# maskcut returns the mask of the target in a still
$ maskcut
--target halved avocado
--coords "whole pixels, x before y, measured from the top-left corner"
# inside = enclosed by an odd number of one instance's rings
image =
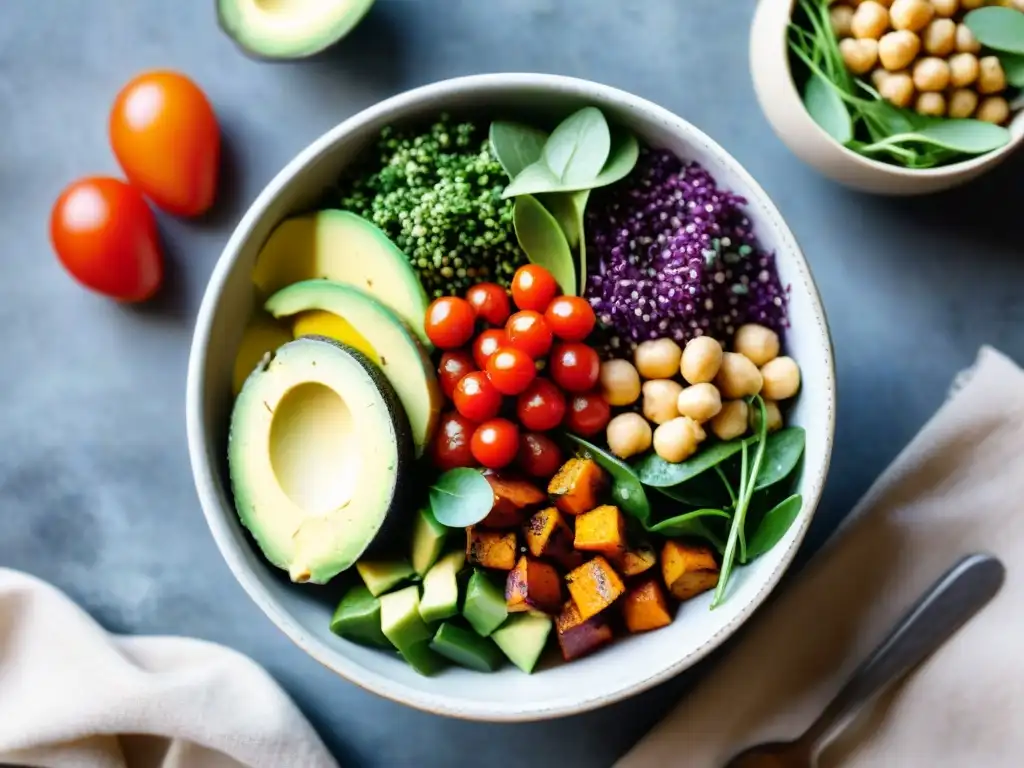
[[[404,253],[377,227],[366,219],[346,211],[329,209],[287,219],[274,229],[258,255],[252,275],[253,283],[266,297],[293,283],[320,278],[362,289],[394,312],[410,327],[427,350],[432,352],[432,345],[424,331],[424,319],[429,302],[425,291]]]
[[[406,412],[411,428],[417,457],[421,455],[436,431],[442,402],[442,394],[433,365],[422,346],[411,331],[394,312],[358,288],[328,280],[308,280],[288,285],[266,300],[265,310],[278,319],[313,310],[324,310],[341,316],[373,347],[380,361],[380,369],[389,380]]]
[[[243,50],[258,57],[276,59],[298,59],[318,53],[344,37],[363,17],[372,5],[374,0],[217,0],[218,21],[221,27]]]
[[[326,338],[305,337],[283,344],[249,375],[233,407],[228,445],[228,465],[237,513],[269,561],[288,572],[292,581],[322,584],[351,567],[383,534],[385,524],[403,504],[400,481],[412,454],[411,430],[395,392],[380,370],[358,351]]]
[[[240,392],[245,381],[266,354],[272,352],[292,339],[292,335],[272,318],[261,312],[255,315],[246,326],[236,354],[233,376],[233,394],[236,395]]]

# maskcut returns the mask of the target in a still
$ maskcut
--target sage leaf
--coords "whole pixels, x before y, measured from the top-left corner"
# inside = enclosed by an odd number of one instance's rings
[[[597,107],[587,106],[569,116],[558,125],[545,142],[542,155],[544,162],[561,183],[569,185],[584,185],[593,181],[603,169],[608,159],[611,147],[611,138],[609,126],[602,112]]]
[[[747,562],[769,551],[783,538],[799,515],[803,502],[801,494],[796,494],[787,498],[766,513],[747,545]]]
[[[443,473],[429,489],[429,498],[431,510],[439,523],[452,528],[463,528],[478,523],[488,515],[494,503],[494,492],[489,482],[479,470],[468,468],[456,468]]]
[[[998,57],[1003,68],[1007,82],[1011,86],[1019,88],[1024,88],[1024,54],[1005,53],[1001,53]]]
[[[751,437],[744,439],[739,439],[713,443],[683,462],[677,463],[669,463],[653,452],[647,454],[633,465],[636,473],[644,485],[662,488],[680,485],[722,462],[739,452],[744,442],[751,443],[756,438]]]
[[[1010,8],[997,6],[990,6],[972,10],[965,15],[963,21],[982,45],[1000,51],[1019,54],[1024,54],[1024,12]]]
[[[571,433],[565,433],[566,438],[578,446],[603,469],[609,474],[612,482],[611,495],[615,503],[624,512],[633,517],[646,526],[651,514],[650,504],[643,487],[633,468],[610,453]]]
[[[511,180],[517,176],[526,168],[541,159],[543,147],[548,137],[547,132],[524,124],[510,121],[495,121],[490,124],[489,137],[491,146],[496,158]]]
[[[513,210],[513,219],[515,231],[520,245],[530,261],[548,270],[566,295],[576,296],[576,283],[573,258],[564,234],[555,217],[533,195],[524,195],[517,198]]]
[[[835,140],[844,145],[853,138],[853,128],[850,114],[845,104],[832,85],[822,77],[812,73],[807,82],[803,99],[806,110],[815,122]]]
[[[796,466],[803,452],[805,443],[805,432],[803,428],[797,427],[789,427],[770,434],[765,441],[765,450],[760,470],[755,483],[754,491],[762,490],[786,478]]]
[[[697,526],[697,522],[704,523],[700,518],[715,517],[730,520],[731,516],[722,509],[706,508],[687,512],[659,522],[646,528],[650,532],[671,538],[695,535],[702,535],[695,532],[706,530],[702,525]]]

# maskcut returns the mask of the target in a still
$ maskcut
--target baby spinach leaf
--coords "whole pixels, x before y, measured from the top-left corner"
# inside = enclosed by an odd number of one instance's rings
[[[649,453],[634,464],[635,473],[645,485],[662,488],[680,485],[722,462],[739,452],[744,442],[751,443],[755,438],[749,438],[713,443],[683,462],[673,464],[665,461],[654,452]]]
[[[663,487],[649,486],[655,491],[668,499],[689,505],[699,507],[728,504],[729,500],[719,482],[713,485],[703,481],[707,475],[702,475],[687,482],[673,487]]]
[[[972,10],[965,15],[963,21],[982,45],[1000,51],[1019,54],[1024,54],[1024,12],[1010,8],[997,6],[990,6]]]
[[[603,469],[609,474],[612,482],[611,494],[616,504],[625,512],[638,520],[646,526],[651,514],[650,505],[640,480],[630,466],[610,453],[571,433],[565,433],[566,438],[578,446]]]
[[[611,145],[610,129],[602,112],[597,107],[587,106],[569,116],[558,125],[545,142],[542,154],[544,162],[561,183],[568,185],[586,185],[592,182],[603,169],[609,156]]]
[[[1005,53],[1000,53],[998,57],[1003,68],[1007,82],[1009,85],[1019,88],[1024,88],[1024,54]]]
[[[807,82],[803,99],[805,108],[814,121],[833,138],[841,144],[845,144],[853,138],[853,128],[849,112],[845,104],[832,85],[821,76],[812,73]]]
[[[494,504],[494,492],[489,482],[478,469],[458,468],[445,472],[430,486],[429,495],[431,510],[438,522],[448,527],[461,528],[476,524],[486,517]]]
[[[521,173],[524,169],[540,160],[543,148],[548,136],[546,132],[525,124],[508,121],[495,121],[490,124],[489,139],[495,156],[511,180]]]
[[[785,499],[765,514],[747,545],[747,562],[748,562],[769,551],[782,539],[798,516],[802,508],[802,497],[799,493]]]
[[[590,194],[586,192],[581,193],[549,193],[536,195],[537,198],[554,217],[563,231],[570,250],[576,248],[579,243],[581,235],[580,228],[580,222],[575,203],[573,198],[577,194]]]
[[[524,195],[517,198],[514,206],[513,215],[514,226],[519,243],[531,262],[539,265],[548,270],[566,295],[576,296],[576,279],[573,258],[564,234],[557,221],[547,209],[533,195]]]
[[[615,131],[612,136],[612,143],[610,153],[606,163],[591,186],[597,188],[615,183],[626,177],[634,168],[639,158],[639,142],[633,134],[622,131]]]
[[[705,508],[691,511],[666,519],[648,527],[648,531],[670,538],[694,535],[701,535],[694,532],[702,528],[694,524],[698,521],[703,522],[700,518],[715,517],[730,520],[732,516],[723,510],[712,508]]]
[[[805,440],[805,432],[803,428],[797,427],[788,427],[768,435],[765,444],[765,450],[760,470],[757,477],[754,490],[762,490],[786,478],[795,467],[804,450]]]
[[[578,260],[579,266],[578,275],[580,295],[584,295],[586,288],[587,265],[584,216],[586,207],[590,194],[590,190],[582,190],[571,194],[572,205],[576,216],[576,224],[578,244]]]
[[[565,192],[564,186],[548,167],[545,162],[541,159],[523,169],[504,189],[502,195],[503,199],[529,194],[537,194],[549,192]]]

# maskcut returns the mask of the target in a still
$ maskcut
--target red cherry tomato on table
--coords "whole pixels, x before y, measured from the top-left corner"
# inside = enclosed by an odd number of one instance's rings
[[[570,392],[583,392],[592,388],[597,382],[600,371],[600,360],[596,351],[585,344],[572,342],[556,345],[550,360],[552,378],[561,387]]]
[[[539,478],[549,479],[557,472],[562,462],[562,454],[557,444],[550,438],[543,434],[531,433],[523,433],[520,438],[519,450],[517,456],[517,463],[527,474]]]
[[[442,355],[438,368],[438,375],[442,389],[448,398],[452,399],[456,387],[460,380],[467,374],[477,370],[472,355],[466,351],[461,349],[446,352]]]
[[[537,378],[517,397],[517,417],[522,426],[532,431],[541,432],[553,429],[562,423],[566,409],[565,397],[560,389],[547,379]]]
[[[584,437],[593,436],[605,428],[610,420],[611,416],[611,408],[600,392],[589,392],[576,395],[570,399],[565,419],[565,428],[569,431]]]
[[[128,180],[164,210],[179,216],[195,216],[206,212],[214,202],[220,165],[220,132],[216,116],[206,96],[194,82],[183,74],[171,71],[154,71],[141,74],[126,84],[116,97],[109,118],[109,138],[114,153]]]
[[[543,315],[538,312],[530,310],[524,310],[514,314],[509,318],[505,328],[509,345],[518,348],[534,359],[541,358],[549,352],[553,341],[552,332],[548,327]]]
[[[473,457],[482,465],[491,469],[500,469],[511,463],[516,457],[519,446],[519,428],[507,419],[495,418],[480,424],[473,436],[471,443]]]
[[[516,395],[524,391],[536,376],[536,369],[533,360],[524,352],[516,348],[506,346],[501,348],[491,356],[487,363],[487,374],[495,388],[504,395]]]
[[[438,430],[431,446],[431,454],[434,465],[442,471],[460,467],[471,467],[475,465],[471,444],[477,425],[457,412],[444,413],[440,418]]]
[[[530,263],[519,268],[513,277],[511,288],[513,299],[517,307],[522,310],[532,310],[543,313],[556,295],[558,290],[557,283],[551,274],[544,268]]]
[[[494,283],[481,283],[471,287],[466,294],[466,299],[473,308],[478,318],[493,326],[500,326],[504,325],[511,311],[509,298],[504,288]]]
[[[490,329],[482,332],[476,339],[473,344],[473,355],[474,361],[479,369],[484,370],[490,357],[500,348],[507,343],[507,337],[504,329]]]
[[[502,405],[502,395],[490,381],[486,373],[478,371],[465,375],[458,384],[455,390],[453,399],[456,408],[460,414],[475,422],[481,422],[496,417]]]
[[[441,349],[453,349],[463,346],[472,336],[474,331],[475,313],[467,301],[457,297],[447,296],[436,299],[428,306],[425,321],[425,331],[431,342]]]
[[[583,341],[592,331],[596,323],[596,318],[593,310],[588,302],[580,297],[562,296],[554,299],[545,311],[545,320],[552,333],[560,339],[575,342]]]
[[[124,302],[139,302],[150,298],[160,286],[163,278],[163,260],[155,217],[141,193],[133,187],[117,179],[105,177],[90,177],[78,180],[63,190],[54,205],[50,221],[51,242],[62,265],[79,283],[95,291]]]

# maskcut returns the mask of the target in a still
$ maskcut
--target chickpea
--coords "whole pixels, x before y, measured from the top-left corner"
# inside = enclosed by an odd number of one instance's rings
[[[724,403],[722,409],[710,422],[712,431],[720,440],[731,440],[742,435],[747,431],[749,408],[746,402],[742,400],[734,400]]]
[[[765,400],[764,403],[767,420],[767,424],[766,428],[769,433],[779,430],[783,425],[782,414],[776,402],[769,400]],[[750,408],[749,423],[751,430],[757,431],[759,429],[760,415],[760,409],[756,408]]]
[[[839,43],[839,48],[847,68],[851,73],[859,75],[865,74],[873,68],[878,60],[878,42],[872,39],[862,39],[846,38]]]
[[[852,35],[851,25],[854,14],[854,9],[847,5],[835,5],[830,10],[830,20],[833,31],[838,40]]]
[[[980,42],[976,38],[971,30],[965,24],[961,23],[957,25],[956,36],[956,49],[961,52],[972,53],[976,54],[980,52],[981,48]]]
[[[919,95],[916,102],[915,109],[918,114],[937,117],[942,117],[946,115],[947,107],[945,96],[941,93],[935,92],[926,92]]]
[[[647,380],[642,386],[643,402],[642,408],[644,416],[650,421],[660,425],[678,416],[677,401],[683,386],[674,381],[666,379]]]
[[[930,0],[936,14],[941,17],[953,17],[956,13],[959,7],[959,0]]]
[[[861,39],[872,39],[877,40],[889,29],[889,13],[885,6],[873,0],[866,0],[858,6],[851,21],[851,31],[854,37]]]
[[[986,56],[979,59],[979,72],[977,84],[977,89],[980,94],[994,94],[1002,92],[1006,87],[1006,77],[999,59],[995,56]]]
[[[670,378],[676,374],[679,368],[682,351],[676,342],[668,338],[646,341],[638,345],[634,357],[635,366],[641,376],[645,379],[659,379]]]
[[[713,380],[719,371],[723,358],[723,350],[719,342],[707,336],[699,336],[689,341],[683,350],[680,365],[680,371],[682,376],[688,383],[693,384],[709,382]]]
[[[975,9],[980,7],[985,4],[986,0],[961,0],[961,6],[962,10],[967,11]]]
[[[963,52],[956,54],[949,58],[950,76],[951,83],[954,87],[963,88],[975,82],[979,76],[980,68],[978,59],[973,53]]]
[[[913,102],[915,91],[912,77],[907,73],[891,73],[879,89],[880,95],[886,100],[896,106],[903,108],[907,107]]]
[[[894,0],[889,12],[893,29],[917,32],[923,29],[932,19],[935,13],[934,8],[928,0]]]
[[[722,365],[714,382],[722,396],[729,399],[736,399],[756,394],[761,390],[763,383],[762,376],[756,365],[745,356],[738,353],[728,352],[724,354]]]
[[[969,118],[974,112],[978,105],[979,99],[976,92],[968,88],[960,88],[951,92],[949,97],[948,116],[952,118]]]
[[[798,365],[791,357],[783,356],[771,361],[761,368],[764,384],[762,390],[763,398],[776,401],[785,400],[794,396],[800,388],[800,371]]]
[[[975,116],[976,119],[997,124],[1004,124],[1009,117],[1010,110],[1007,100],[1001,96],[989,96],[982,100],[977,109]]]
[[[753,362],[755,366],[761,366],[779,355],[780,341],[776,332],[762,325],[750,323],[742,326],[736,331],[733,342],[734,351],[745,356]]]
[[[722,407],[720,393],[714,385],[709,383],[699,383],[683,389],[677,399],[677,409],[680,415],[689,417],[700,423],[704,423],[718,413]]]
[[[955,51],[956,39],[956,24],[949,18],[939,18],[932,21],[925,30],[922,37],[924,49],[929,53],[936,56],[947,56]]]
[[[1012,6],[1018,10],[1024,12],[1024,0],[1012,0]]]
[[[870,73],[871,80],[876,90],[881,90],[883,83],[890,77],[891,73],[883,67],[877,67]]]
[[[615,359],[602,362],[600,369],[600,383],[605,400],[612,406],[624,406],[632,404],[639,398],[641,391],[641,384],[639,375],[636,369],[628,360]]]
[[[654,449],[658,456],[670,463],[680,463],[695,453],[700,442],[707,436],[702,427],[689,417],[679,416],[657,427],[653,434],[653,443]]]
[[[883,67],[892,72],[901,70],[909,66],[917,56],[921,47],[921,39],[911,31],[902,30],[888,33],[882,37],[878,44],[878,55]]]
[[[946,89],[950,81],[950,68],[946,61],[935,57],[926,57],[919,60],[915,65],[913,71],[913,79],[915,87],[921,92],[942,91]]]
[[[607,424],[606,435],[609,448],[613,454],[623,459],[645,452],[652,445],[652,429],[648,421],[637,413],[627,412],[616,416]]]

